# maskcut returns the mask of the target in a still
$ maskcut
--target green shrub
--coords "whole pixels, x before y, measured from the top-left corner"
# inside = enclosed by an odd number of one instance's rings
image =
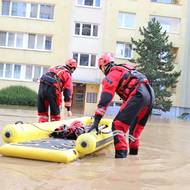
[[[36,106],[37,102],[37,93],[34,91],[26,87],[22,86],[9,86],[11,87],[4,88],[0,90],[0,104],[13,105],[17,105],[32,106]]]

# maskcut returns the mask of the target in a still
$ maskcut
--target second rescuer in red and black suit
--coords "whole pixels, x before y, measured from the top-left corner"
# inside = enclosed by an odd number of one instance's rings
[[[94,129],[98,130],[98,125],[101,119],[105,113],[116,92],[120,96],[123,102],[120,108],[119,112],[113,120],[112,129],[114,137],[115,154],[115,158],[123,158],[127,157],[128,151],[129,148],[129,154],[135,155],[138,154],[139,144],[139,139],[142,132],[144,128],[152,109],[154,98],[154,93],[146,77],[142,73],[138,72],[135,68],[128,64],[122,64],[120,65],[114,64],[113,57],[108,53],[101,56],[98,61],[99,67],[106,77],[102,80],[102,90],[100,99],[95,114],[95,119],[90,131]],[[129,146],[125,136],[129,129]]]
[[[77,66],[77,63],[75,59],[69,59],[66,63],[65,65],[50,67],[47,72],[42,76],[40,80],[40,84],[38,94],[38,110],[39,122],[45,122],[49,121],[49,116],[51,121],[55,121],[60,120],[60,107],[62,103],[62,92],[64,97],[65,107],[66,108],[68,112],[68,116],[71,116],[72,114],[71,110],[71,106],[73,90],[72,78],[71,76],[72,74],[75,70]],[[49,109],[50,107],[50,113],[48,113]]]

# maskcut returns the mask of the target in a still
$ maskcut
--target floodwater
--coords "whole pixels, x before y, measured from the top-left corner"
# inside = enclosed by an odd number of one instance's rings
[[[113,145],[91,155],[68,164],[37,161],[15,158],[11,158],[0,156],[0,189],[3,190],[118,190],[190,190],[190,122],[179,120],[169,120],[152,117],[148,123],[141,138],[141,148],[138,156],[130,156],[126,159],[114,159]],[[25,122],[36,122],[35,111],[27,110],[0,110],[0,129],[6,124],[21,120]],[[3,144],[1,139],[0,144]]]

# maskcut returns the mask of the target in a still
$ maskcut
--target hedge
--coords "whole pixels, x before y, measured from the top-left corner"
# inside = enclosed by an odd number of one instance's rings
[[[33,106],[36,106],[37,104],[37,93],[34,91],[26,87],[22,86],[10,86],[5,88],[4,88],[0,90],[0,104],[13,105]]]

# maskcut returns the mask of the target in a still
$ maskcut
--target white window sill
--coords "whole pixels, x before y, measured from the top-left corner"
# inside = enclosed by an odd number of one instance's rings
[[[5,49],[9,49],[20,50],[27,51],[31,51],[44,52],[51,53],[54,51],[50,50],[44,50],[36,49],[32,49],[28,48],[27,50],[27,48],[23,48],[11,47],[0,46],[0,48]]]
[[[79,65],[78,68],[91,69],[97,69],[98,67],[97,66],[91,67],[93,66],[85,66]]]
[[[92,36],[78,35],[74,34],[73,37],[79,38],[92,39],[99,39],[99,36]]]
[[[29,17],[15,16],[6,15],[2,15],[0,16],[6,17],[20,19],[25,19],[29,20],[42,21],[53,22],[56,20],[54,19],[49,19],[35,18]]]
[[[121,57],[117,56],[114,58],[119,59],[129,60],[133,58],[131,57]]]
[[[8,81],[12,81],[23,82],[31,82],[29,83],[34,82],[36,83],[38,81],[33,81],[33,79],[29,80],[23,79],[9,78],[6,78],[0,77],[0,80]]]
[[[75,6],[83,8],[97,9],[101,9],[101,5],[100,7],[93,6],[81,5],[76,4]]]
[[[120,26],[117,28],[121,29],[134,30],[136,30],[136,27],[128,27]]]

